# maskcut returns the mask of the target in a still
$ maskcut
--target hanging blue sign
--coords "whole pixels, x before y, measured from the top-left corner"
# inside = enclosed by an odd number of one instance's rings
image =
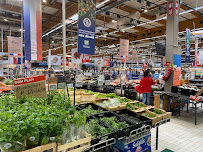
[[[186,37],[185,50],[185,63],[190,63],[190,39],[191,33],[190,35],[190,30],[186,28]]]
[[[173,57],[173,64],[176,65],[178,66],[176,67],[181,67],[181,55],[174,54]]]
[[[78,9],[79,14],[78,25],[78,53],[89,54],[94,55],[95,49],[95,36],[96,18],[96,0],[79,0],[78,3]]]

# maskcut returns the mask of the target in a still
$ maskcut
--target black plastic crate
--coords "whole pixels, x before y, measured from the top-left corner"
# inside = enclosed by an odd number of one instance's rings
[[[101,120],[104,117],[109,117],[107,118],[114,116],[116,117],[119,122],[126,122],[129,126],[124,128],[118,129],[114,128],[116,131],[117,129],[116,135],[114,136],[116,139],[119,138],[129,136],[131,131],[135,129],[137,129],[143,126],[141,124],[137,124],[133,123],[132,122],[125,119],[124,119],[117,114],[109,111],[105,112],[93,115],[93,116],[97,118],[105,124],[110,127],[113,127]]]
[[[143,116],[142,115],[132,111],[128,109],[124,109],[115,111],[112,112],[117,114],[125,120],[129,121],[135,124],[139,124],[143,126],[144,125],[148,125],[152,126],[152,120]]]
[[[87,123],[92,119],[96,119],[97,120],[99,125],[105,127],[105,128],[109,128],[112,129],[112,132],[98,137],[94,138],[91,139],[91,145],[94,145],[104,140],[114,138],[117,140],[119,138],[116,138],[117,130],[116,130],[113,128],[107,125],[97,118],[93,116],[89,116],[86,121],[88,121],[85,123]],[[91,132],[87,132],[90,134],[91,134]]]
[[[108,111],[106,109],[97,105],[93,103],[86,103],[82,104],[76,106],[79,107],[81,110],[87,108],[89,106],[90,106],[95,110],[101,110],[102,109],[104,111]]]

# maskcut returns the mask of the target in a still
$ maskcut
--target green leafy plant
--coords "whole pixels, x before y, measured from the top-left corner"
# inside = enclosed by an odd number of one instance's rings
[[[134,108],[132,104],[128,103],[126,105],[126,109],[133,110],[137,110],[137,108]]]
[[[160,115],[164,114],[160,109],[156,109],[157,108],[153,109],[152,113],[153,112],[157,114],[161,114]]]
[[[13,80],[11,79],[6,79],[3,83],[7,85],[13,85]]]
[[[140,108],[141,108],[146,106],[141,103],[137,102],[132,104]]]
[[[143,116],[150,118],[154,118],[156,116],[153,116],[147,113],[142,113]]]

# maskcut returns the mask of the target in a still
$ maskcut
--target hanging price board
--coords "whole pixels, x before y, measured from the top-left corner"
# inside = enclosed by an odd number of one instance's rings
[[[49,91],[56,90],[57,90],[57,84],[49,84]]]
[[[76,81],[76,87],[82,87],[83,86],[83,82],[80,81]]]
[[[82,87],[83,85],[83,75],[81,74],[75,76],[76,87]]]
[[[73,88],[73,83],[68,83],[67,86],[69,88]]]
[[[60,83],[58,83],[58,89],[65,89],[66,83],[64,82]]]
[[[104,75],[98,75],[98,85],[101,86],[103,85],[104,79]]]
[[[111,81],[112,80],[106,80],[105,83],[106,87],[108,85],[110,85]]]

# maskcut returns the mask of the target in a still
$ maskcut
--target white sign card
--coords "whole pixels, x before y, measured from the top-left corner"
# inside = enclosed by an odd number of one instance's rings
[[[83,83],[83,75],[81,74],[75,76],[76,87],[82,87]]]
[[[105,83],[105,85],[110,85],[111,81],[112,80],[106,80]]]
[[[22,52],[22,50],[21,37],[18,37],[8,36],[8,49],[9,57],[12,53],[12,56],[15,55],[21,54]]]
[[[125,83],[126,75],[127,74],[121,74],[121,84]]]

